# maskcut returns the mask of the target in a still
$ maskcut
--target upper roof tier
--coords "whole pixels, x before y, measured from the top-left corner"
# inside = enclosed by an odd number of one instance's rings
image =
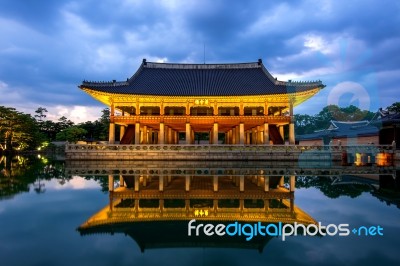
[[[279,81],[270,74],[264,66],[260,58],[257,62],[247,63],[225,64],[181,64],[148,62],[144,58],[142,64],[134,75],[125,81],[121,82],[114,81],[110,82],[95,82],[83,81],[79,87],[82,89],[89,89],[108,93],[119,94],[149,95],[172,96],[230,96],[284,94],[290,93],[301,92],[313,89],[321,89],[325,87],[321,81],[307,82],[287,82]]]

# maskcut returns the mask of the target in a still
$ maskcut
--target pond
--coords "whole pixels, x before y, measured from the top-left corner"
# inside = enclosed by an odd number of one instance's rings
[[[373,166],[340,168],[334,173],[328,168],[319,169],[319,173],[300,173],[297,165],[257,165],[261,163],[232,163],[204,164],[204,162],[173,165],[169,162],[120,164],[109,164],[107,171],[99,165],[81,162],[80,167],[86,171],[77,171],[77,166],[60,160],[54,160],[41,156],[30,157],[0,158],[0,265],[322,265],[400,265],[398,249],[400,242],[400,192],[399,169],[395,167],[378,168]],[[289,235],[283,240],[282,235],[273,230],[266,236],[254,234],[254,224],[276,228],[296,222],[305,226],[312,224],[331,225],[313,236],[309,235],[304,236],[301,230],[297,236]],[[218,226],[225,228],[233,224],[244,226],[250,224],[241,236],[217,235],[214,229]],[[214,232],[213,236],[208,236],[203,229],[208,223]],[[340,235],[339,227],[348,229],[347,234]],[[194,229],[188,234],[190,219]],[[252,239],[246,240],[251,229],[253,233]],[[276,171],[267,178],[266,171]],[[202,224],[196,237],[196,226]]]

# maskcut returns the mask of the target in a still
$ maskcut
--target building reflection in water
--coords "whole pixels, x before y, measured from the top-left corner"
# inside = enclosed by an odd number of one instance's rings
[[[322,192],[328,196],[353,195],[357,196],[366,191],[379,191],[379,184],[386,180],[395,180],[395,167],[379,168],[333,165],[316,167],[313,163],[309,168],[293,163],[261,162],[129,162],[67,162],[67,174],[102,175],[109,180],[109,205],[91,217],[77,229],[82,235],[102,233],[122,233],[134,239],[142,251],[152,248],[169,247],[235,247],[257,249],[261,252],[271,237],[257,236],[250,241],[246,241],[244,236],[239,237],[223,236],[188,236],[188,222],[194,218],[199,223],[229,223],[233,222],[248,223],[260,222],[264,224],[293,223],[308,225],[317,223],[314,218],[295,205],[295,186],[306,187],[312,186],[320,187]],[[354,184],[359,187],[354,190]],[[360,176],[369,176],[367,179]]]
[[[245,222],[261,222],[265,224],[280,222],[284,223],[317,224],[314,219],[294,204],[295,176],[289,176],[289,188],[284,187],[284,176],[243,175],[232,170],[230,175],[216,175],[212,176],[202,175],[119,175],[119,186],[115,188],[114,176],[109,174],[109,190],[110,204],[92,217],[78,228],[82,235],[94,233],[123,233],[128,235],[136,241],[142,251],[149,248],[166,247],[187,247],[191,246],[214,247],[232,247],[255,248],[261,252],[271,237],[259,236],[250,241],[246,241],[245,237],[215,236],[188,236],[188,221],[194,219],[198,222],[216,223]]]

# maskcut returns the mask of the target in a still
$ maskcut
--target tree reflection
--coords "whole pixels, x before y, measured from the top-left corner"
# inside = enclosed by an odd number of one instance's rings
[[[0,157],[0,199],[12,198],[14,195],[25,192],[29,192],[32,186],[36,193],[43,193],[46,191],[44,181],[54,178],[58,179],[60,184],[64,184],[69,178],[64,175],[64,163],[55,161],[53,162],[39,155],[36,157],[28,157],[18,156],[14,157],[4,156]]]
[[[338,178],[336,177],[304,176],[298,176],[296,179],[296,188],[309,188],[314,187],[318,189],[326,196],[330,198],[338,198],[342,196],[348,196],[352,198],[355,198],[359,196],[364,192],[368,192],[372,191],[371,185],[367,183],[357,183],[337,184],[336,185],[334,181]]]

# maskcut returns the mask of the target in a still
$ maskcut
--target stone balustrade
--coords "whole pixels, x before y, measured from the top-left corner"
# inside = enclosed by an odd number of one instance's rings
[[[391,160],[394,161],[395,151],[391,145],[381,145],[377,146],[371,145],[331,146],[272,145],[130,145],[108,144],[66,144],[66,160],[174,160],[188,160],[227,161],[231,160],[236,161],[248,160],[253,161],[341,161],[345,156],[354,161],[357,154],[364,154],[363,160],[368,157],[368,163],[375,163],[375,158],[380,154],[390,155]]]

